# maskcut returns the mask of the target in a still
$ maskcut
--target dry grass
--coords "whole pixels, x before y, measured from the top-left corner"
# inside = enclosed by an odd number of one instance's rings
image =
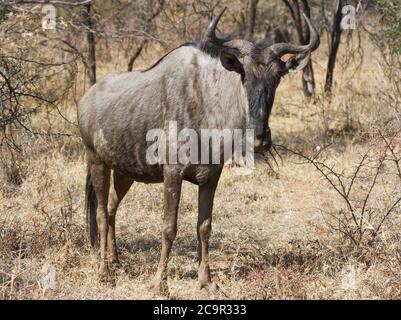
[[[327,213],[336,214],[345,206],[339,197],[310,165],[299,164],[298,159],[283,153],[283,162],[274,172],[263,162],[257,164],[257,170],[250,176],[235,175],[234,169],[227,168],[223,173],[215,201],[211,251],[212,271],[223,292],[221,298],[240,299],[354,299],[401,298],[400,247],[400,209],[399,205],[382,232],[380,241],[368,250],[364,248],[352,251],[345,249],[344,239],[327,225]],[[83,149],[78,138],[42,138],[39,142],[31,137],[25,137],[25,142],[32,147],[17,161],[24,173],[21,185],[12,187],[5,171],[1,173],[0,214],[0,299],[157,299],[149,289],[149,283],[156,270],[161,244],[162,186],[135,184],[120,207],[117,220],[117,235],[122,267],[116,274],[114,283],[105,284],[97,281],[97,255],[89,248],[85,233],[83,205],[85,173]],[[351,67],[344,71],[339,67],[336,77],[338,83],[331,101],[319,94],[313,102],[303,99],[298,76],[285,79],[278,92],[271,123],[275,141],[291,147],[312,152],[316,147],[332,143],[327,159],[341,169],[350,172],[373,141],[373,127],[385,123],[397,116],[391,108],[383,104],[379,92],[389,90],[384,77],[377,65],[378,56],[369,51],[360,73]],[[179,230],[170,264],[169,283],[172,298],[181,299],[207,298],[206,292],[199,290],[197,282],[196,241],[195,231],[197,210],[195,187],[185,182],[179,216]],[[42,267],[47,264],[56,268],[57,283],[54,289],[44,289]],[[323,83],[325,59],[325,51],[323,47],[316,57],[315,69],[318,83]],[[372,199],[373,204],[382,196],[382,188],[378,188]],[[67,105],[68,116],[74,117],[74,108]],[[400,187],[400,180],[390,180],[393,187]],[[103,66],[100,73],[110,72],[111,66]],[[379,181],[378,185],[385,186],[387,181]]]

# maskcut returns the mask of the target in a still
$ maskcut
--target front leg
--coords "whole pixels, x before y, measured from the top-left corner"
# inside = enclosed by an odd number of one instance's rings
[[[181,192],[182,182],[181,172],[177,166],[164,166],[164,212],[162,238],[162,247],[160,260],[157,272],[154,279],[153,284],[156,293],[164,295],[168,295],[167,276],[167,267],[173,242],[176,236],[177,230],[177,218]]]
[[[198,238],[198,251],[199,265],[198,276],[201,289],[205,287],[209,294],[217,294],[218,288],[216,284],[212,282],[211,278],[209,262],[209,239],[211,234],[213,202],[216,188],[217,188],[218,178],[217,181],[207,183],[207,184],[199,187],[198,208],[199,212],[198,213],[197,234]]]

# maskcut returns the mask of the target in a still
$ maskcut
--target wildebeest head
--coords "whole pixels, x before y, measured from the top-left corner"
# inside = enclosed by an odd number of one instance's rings
[[[318,48],[320,41],[318,33],[308,18],[304,15],[307,24],[310,30],[310,43],[307,45],[297,45],[289,43],[277,43],[269,46],[261,45],[256,45],[248,41],[240,39],[234,40],[221,39],[217,37],[215,31],[218,23],[226,9],[224,9],[218,16],[213,19],[208,28],[203,41],[203,46],[205,49],[214,50],[218,53],[222,64],[227,70],[239,73],[241,75],[243,84],[248,96],[250,121],[250,128],[255,130],[255,152],[263,152],[267,150],[271,147],[271,134],[268,122],[274,100],[275,92],[281,78],[289,72],[295,72],[303,69],[309,61],[311,52]]]

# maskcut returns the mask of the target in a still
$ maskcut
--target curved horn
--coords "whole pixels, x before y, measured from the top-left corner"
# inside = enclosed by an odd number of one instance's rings
[[[305,20],[308,25],[310,33],[310,43],[307,45],[296,45],[288,43],[280,43],[272,45],[268,49],[276,54],[276,55],[281,56],[288,53],[292,54],[301,53],[312,51],[316,50],[319,46],[320,42],[320,38],[318,33],[316,29],[308,18],[304,13],[303,15]]]
[[[209,25],[205,35],[205,40],[213,41],[217,40],[216,34],[215,33],[218,23],[223,15],[227,9],[227,7],[225,7],[218,16],[214,17]]]

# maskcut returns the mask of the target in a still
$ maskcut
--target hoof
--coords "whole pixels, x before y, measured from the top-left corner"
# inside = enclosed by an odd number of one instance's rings
[[[162,280],[158,277],[155,277],[155,278],[152,282],[150,287],[154,294],[159,295],[157,296],[169,297],[169,291],[168,287],[167,280]]]
[[[109,279],[109,272],[108,268],[107,263],[101,263],[100,267],[99,268],[98,274],[99,276],[99,280],[102,282],[107,282]]]
[[[119,265],[120,263],[117,255],[113,254],[109,254],[108,258],[109,256],[108,261],[109,265]]]
[[[207,292],[210,298],[216,299],[217,298],[220,296],[220,290],[218,285],[214,282],[210,282],[208,283],[201,283],[200,285],[200,289],[206,289]]]
[[[108,267],[110,271],[116,271],[122,268],[122,267],[118,260],[110,260],[108,263]]]
[[[114,286],[116,285],[119,278],[120,277],[126,275],[125,271],[122,266],[118,263],[116,262],[112,262],[114,263],[109,262],[108,265],[107,281],[110,285]]]

